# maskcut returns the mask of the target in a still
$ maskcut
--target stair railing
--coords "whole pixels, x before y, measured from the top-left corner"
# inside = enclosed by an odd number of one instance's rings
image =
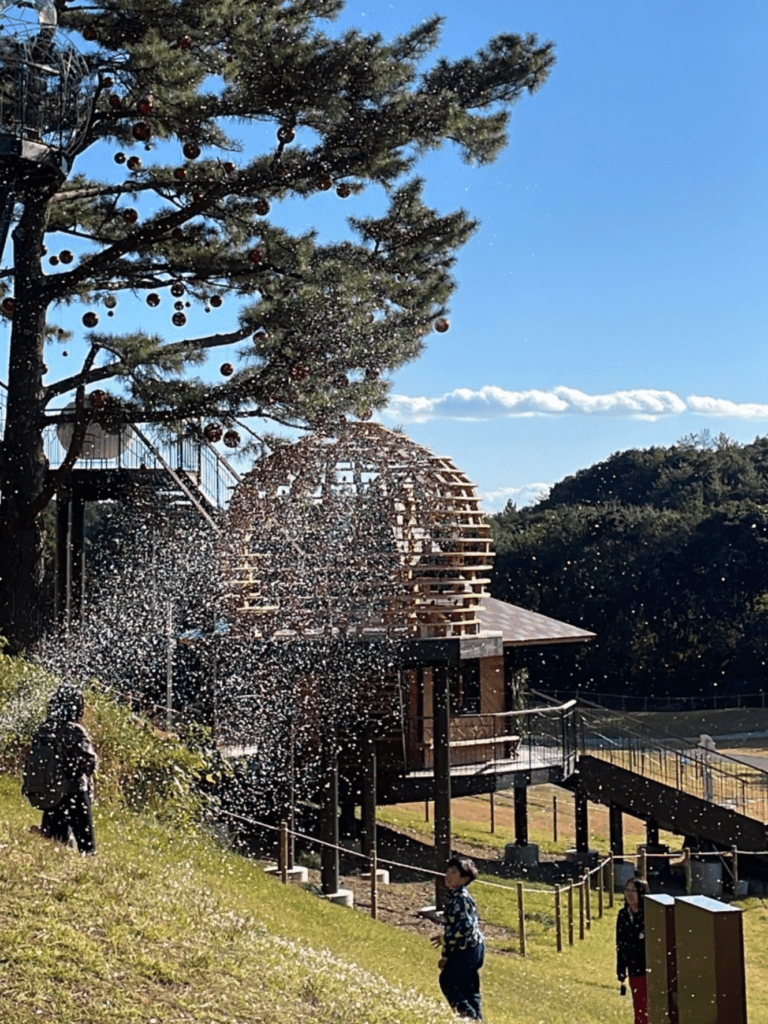
[[[745,763],[730,755],[694,744],[690,740],[659,728],[653,728],[630,714],[613,711],[583,699],[579,701],[580,713],[580,752],[610,761],[645,778],[650,778],[695,796],[732,809],[763,822],[768,822],[768,771]]]

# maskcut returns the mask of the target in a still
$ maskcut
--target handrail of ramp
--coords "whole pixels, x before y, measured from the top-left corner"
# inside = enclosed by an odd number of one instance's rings
[[[768,823],[768,772],[757,765],[748,764],[731,755],[719,752],[714,745],[703,740],[696,744],[685,738],[657,727],[652,727],[633,715],[608,709],[582,698],[579,702],[579,748],[581,753],[589,754],[712,803],[723,806],[764,823]]]

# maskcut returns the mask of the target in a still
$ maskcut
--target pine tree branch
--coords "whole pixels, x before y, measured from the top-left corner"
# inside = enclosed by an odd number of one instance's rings
[[[88,385],[109,379],[116,376],[122,376],[132,365],[124,358],[120,358],[102,367],[93,368],[84,366],[78,373],[58,381],[46,387],[44,394],[46,404],[55,398],[72,390],[82,384]],[[231,332],[216,334],[201,338],[175,342],[156,350],[157,356],[162,358],[182,356],[186,353],[198,352],[241,342],[252,333],[254,327],[250,325]],[[46,417],[46,423],[61,422],[57,417]],[[116,353],[108,344],[101,344],[97,347]],[[150,360],[143,358],[141,363],[145,364]]]

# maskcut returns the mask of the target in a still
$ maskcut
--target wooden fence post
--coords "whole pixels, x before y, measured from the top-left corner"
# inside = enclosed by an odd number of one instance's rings
[[[684,850],[685,891],[689,896],[692,892],[692,879],[691,856],[691,850],[687,846]]]
[[[584,941],[585,935],[585,917],[584,892],[583,877],[578,886],[579,904],[579,939]]]
[[[524,907],[524,895],[522,882],[517,882],[518,915],[519,921],[520,949],[520,953],[522,957],[526,956],[525,912]]]
[[[647,882],[647,866],[648,858],[647,851],[644,847],[641,852],[640,863],[640,876],[643,880]]]
[[[584,875],[583,882],[585,906],[585,925],[587,930],[591,930],[591,877],[590,872],[588,869]]]
[[[370,876],[371,916],[373,919],[377,919],[377,856],[375,846],[370,851]]]
[[[555,794],[552,798],[553,810],[553,842],[558,842],[558,818],[557,797]]]
[[[568,923],[569,943],[570,947],[574,945],[574,899],[573,901],[574,886],[572,878],[569,882],[568,895]]]
[[[608,856],[608,906],[613,908],[613,892],[614,880],[616,876],[616,873],[613,861],[613,851],[612,849]]]
[[[288,880],[288,850],[289,846],[288,835],[288,822],[284,820],[280,823],[279,846],[279,866],[282,884],[287,884]]]
[[[736,845],[732,845],[732,869],[733,881],[734,897],[737,897],[737,892],[739,880],[738,867],[738,850]]]
[[[602,920],[604,909],[604,879],[605,863],[604,861],[599,864],[598,869],[598,918]]]
[[[554,897],[555,901],[555,914],[556,936],[556,947],[558,953],[562,952],[562,926],[561,903],[561,894],[559,885],[556,885]]]

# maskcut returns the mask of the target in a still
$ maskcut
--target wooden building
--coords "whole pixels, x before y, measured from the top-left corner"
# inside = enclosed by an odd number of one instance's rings
[[[362,848],[373,840],[376,803],[426,798],[435,800],[437,858],[444,861],[450,848],[450,794],[485,792],[562,778],[576,752],[568,708],[517,709],[511,680],[517,647],[539,644],[584,642],[594,634],[491,598],[488,593],[493,556],[490,530],[472,483],[447,458],[436,456],[400,433],[369,422],[349,424],[335,439],[315,434],[260,459],[233,494],[221,552],[227,580],[226,616],[241,641],[283,643],[342,636],[364,647],[376,642],[388,642],[394,655],[345,757],[345,793],[331,785],[326,835],[333,839],[336,804],[350,800],[362,803]],[[323,687],[319,672],[313,685]]]

